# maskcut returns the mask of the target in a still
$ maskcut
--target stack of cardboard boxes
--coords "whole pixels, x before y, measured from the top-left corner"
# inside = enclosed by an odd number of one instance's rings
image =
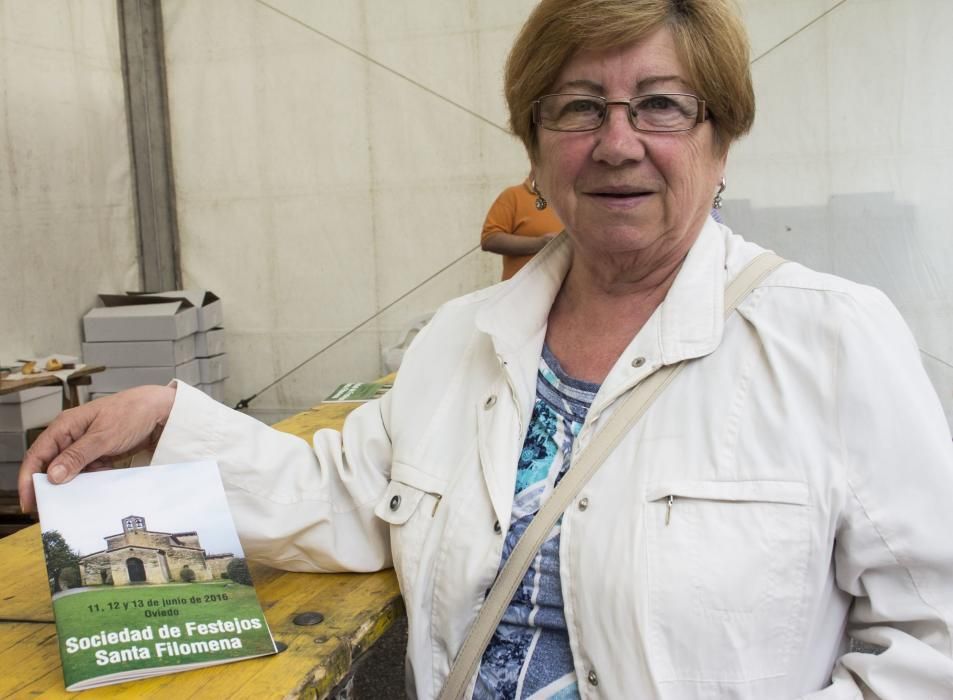
[[[63,391],[59,386],[38,387],[0,396],[0,492],[11,494],[17,490],[17,477],[20,465],[29,442],[41,429],[55,419],[62,409]]]
[[[221,402],[224,398],[224,380],[228,377],[224,341],[222,302],[213,293],[206,291],[175,291],[149,294],[99,295],[103,306],[92,309],[83,319],[84,332],[83,357],[85,363],[104,365],[107,370],[92,376],[91,399],[143,384],[166,384],[173,379],[180,379],[200,389]]]

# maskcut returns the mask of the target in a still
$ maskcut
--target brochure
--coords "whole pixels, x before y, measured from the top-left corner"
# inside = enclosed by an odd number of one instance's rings
[[[378,381],[380,382],[354,383],[347,383],[339,385],[324,401],[325,403],[344,402],[365,402],[370,400],[379,398],[392,388],[392,382]]]
[[[228,507],[216,462],[199,462],[83,473],[64,485],[51,485],[43,473],[34,476],[44,551],[66,689],[74,691],[276,653],[276,647],[256,595]]]

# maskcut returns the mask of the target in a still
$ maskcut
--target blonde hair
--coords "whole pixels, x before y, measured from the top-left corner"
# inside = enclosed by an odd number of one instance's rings
[[[512,132],[521,139],[532,159],[536,153],[536,128],[532,121],[532,102],[551,89],[564,65],[577,50],[613,48],[644,38],[663,26],[670,29],[688,81],[706,103],[718,143],[724,148],[749,131],[754,121],[755,105],[749,65],[749,46],[745,29],[732,0],[542,0],[532,12],[518,35],[507,60],[504,85]]]

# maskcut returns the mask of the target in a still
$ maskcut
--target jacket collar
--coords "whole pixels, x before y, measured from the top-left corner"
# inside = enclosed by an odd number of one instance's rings
[[[724,321],[724,292],[726,284],[726,230],[709,217],[696,241],[690,250],[671,288],[651,320],[657,320],[659,354],[663,365],[706,355],[713,351],[721,341]]]
[[[726,285],[726,250],[731,232],[709,217],[676,277],[666,297],[624,352],[602,386],[608,390],[617,383],[627,385],[660,366],[706,355],[713,351],[721,341],[723,329],[724,290]],[[504,358],[516,359],[525,355],[538,358],[544,337],[549,311],[569,268],[572,250],[568,236],[563,233],[535,257],[512,279],[499,285],[476,318],[477,328],[490,336],[497,354]],[[631,371],[634,359],[645,357],[641,372]]]

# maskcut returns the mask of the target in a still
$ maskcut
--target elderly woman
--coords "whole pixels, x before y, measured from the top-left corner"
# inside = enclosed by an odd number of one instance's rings
[[[246,552],[272,566],[313,571],[396,569],[409,616],[408,687],[422,698],[438,694],[493,581],[528,523],[630,393],[673,364],[682,368],[577,494],[532,561],[465,686],[471,697],[794,698],[953,698],[953,450],[944,416],[918,360],[917,348],[895,309],[880,292],[790,263],[780,266],[726,318],[724,289],[761,251],[708,216],[723,181],[729,145],[750,128],[754,114],[746,37],[727,0],[542,0],[517,38],[505,75],[512,126],[534,162],[539,193],[565,225],[565,232],[510,281],[447,303],[417,338],[389,395],[354,411],[342,432],[320,431],[311,446],[226,409],[189,386],[141,388],[67,412],[32,448],[21,471],[22,499],[32,505],[29,475],[46,467],[53,482],[159,437],[155,462],[217,457]],[[850,636],[881,653],[851,652]]]

